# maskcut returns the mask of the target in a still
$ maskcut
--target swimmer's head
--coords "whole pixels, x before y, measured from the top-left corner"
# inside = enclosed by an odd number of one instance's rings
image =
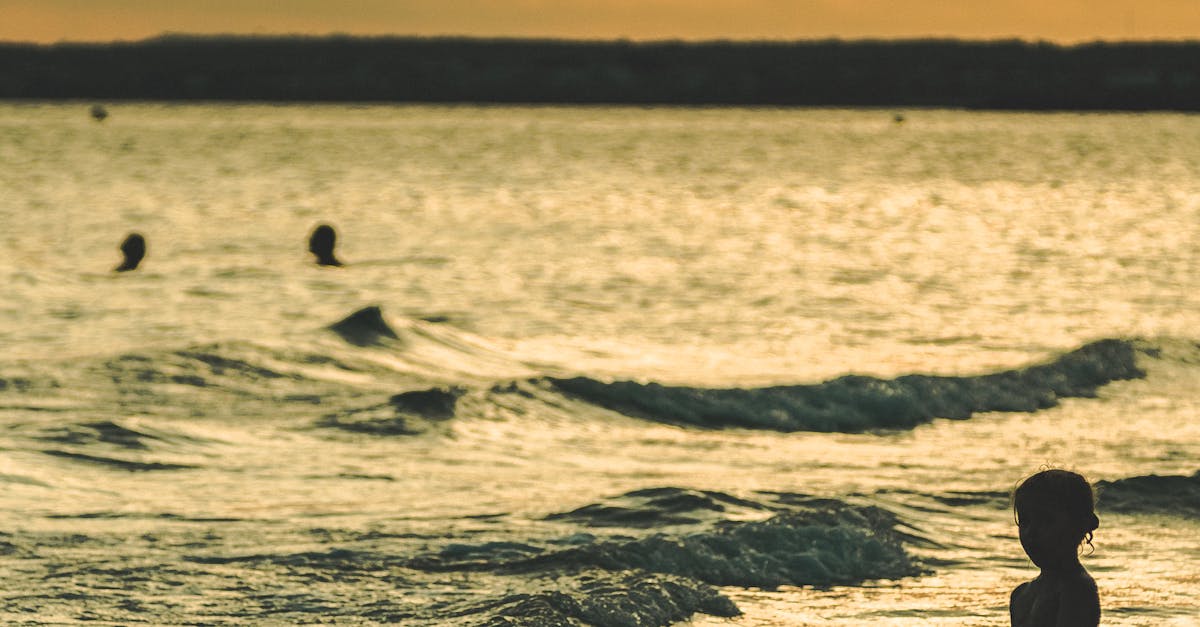
[[[1048,469],[1040,472],[1026,479],[1018,486],[1013,495],[1013,508],[1023,548],[1036,565],[1043,568],[1077,557],[1077,550],[1082,541],[1091,544],[1092,532],[1100,525],[1095,510],[1095,494],[1089,482],[1080,474],[1060,469]]]
[[[310,237],[308,246],[308,250],[317,257],[317,261],[318,265],[337,266],[343,265],[334,255],[333,251],[336,243],[336,233],[332,227],[326,224],[322,224],[315,228]]]
[[[144,237],[137,233],[131,233],[125,239],[120,246],[120,250],[123,256],[123,261],[114,271],[121,272],[130,271],[136,269],[146,254],[146,245]]]

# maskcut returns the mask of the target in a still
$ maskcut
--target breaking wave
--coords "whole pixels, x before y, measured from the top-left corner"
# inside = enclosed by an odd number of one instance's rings
[[[966,419],[979,412],[1032,412],[1055,406],[1064,397],[1095,397],[1098,388],[1110,382],[1146,376],[1136,363],[1139,355],[1157,359],[1170,344],[1111,339],[1092,342],[1040,365],[974,376],[906,375],[891,379],[849,375],[819,383],[752,388],[704,388],[625,380],[605,381],[585,376],[561,378],[534,371],[475,336],[452,326],[406,319],[390,326],[377,307],[367,307],[328,327],[349,342],[330,342],[326,332],[288,344],[269,345],[240,341],[120,354],[0,377],[1,406],[31,416],[67,409],[101,415],[122,415],[126,407],[136,406],[140,415],[171,417],[255,415],[294,418],[322,428],[377,435],[415,435],[438,429],[450,419],[486,412],[502,396],[524,395],[536,404],[560,405],[566,396],[584,413],[587,405],[650,421],[701,428],[739,428],[790,431],[845,432],[912,428],[937,418]],[[59,436],[138,445],[158,436],[123,432],[120,424],[95,422]],[[472,399],[467,410],[462,409],[464,397]]]
[[[473,544],[454,542],[406,561],[405,567],[424,573],[471,573],[471,577],[495,577],[494,585],[510,592],[455,608],[455,616],[477,615],[489,625],[567,625],[590,624],[634,627],[671,624],[699,613],[731,618],[742,612],[717,586],[776,588],[785,585],[854,585],[877,579],[899,579],[928,573],[904,548],[910,537],[898,529],[905,524],[882,508],[793,493],[758,492],[746,499],[715,491],[663,487],[638,490],[568,511],[549,515],[543,520],[563,527],[567,533],[553,538],[512,537]]]
[[[850,375],[817,384],[754,388],[708,389],[626,381],[604,382],[584,377],[547,379],[555,388],[567,394],[620,413],[661,422],[709,428],[733,427],[785,431],[859,432],[874,429],[911,428],[938,418],[965,419],[983,411],[1031,412],[1055,406],[1062,397],[1095,397],[1097,388],[1109,382],[1143,377],[1144,373],[1135,362],[1136,349],[1130,341],[1110,339],[1090,343],[1045,364],[984,375],[960,377],[913,374],[892,379]]]
[[[684,577],[713,585],[770,588],[786,585],[813,585],[856,584],[875,579],[898,579],[923,573],[921,566],[903,548],[904,535],[895,528],[901,523],[894,514],[874,506],[853,505],[836,500],[786,493],[762,493],[758,502],[714,492],[700,492],[677,488],[657,488],[628,493],[606,503],[592,505],[547,518],[588,525],[613,526],[616,517],[633,522],[627,529],[645,528],[650,519],[679,527],[632,538],[625,535],[603,540],[584,533],[570,537],[567,548],[542,548],[508,543],[473,546],[456,545],[416,561],[421,567],[439,570],[499,570],[505,572],[574,572],[591,569],[613,572],[638,571]]]
[[[463,393],[463,389],[439,387],[423,390],[416,390],[393,395],[387,402],[369,407],[346,410],[326,415],[317,422],[318,426],[340,429],[346,431],[376,435],[418,435],[429,431],[436,425],[454,417],[457,400]]]
[[[1098,494],[1098,507],[1104,511],[1123,513],[1156,514],[1191,517],[1200,517],[1200,470],[1190,476],[1174,475],[1145,475],[1095,483]]]
[[[666,626],[689,618],[698,613],[729,618],[742,614],[731,600],[713,588],[685,578],[639,572],[622,572],[598,577],[594,575],[555,577],[544,582],[545,589],[529,593],[517,593],[472,605],[459,612],[490,615],[487,626],[577,627],[581,620],[584,624],[611,627],[631,627]]]

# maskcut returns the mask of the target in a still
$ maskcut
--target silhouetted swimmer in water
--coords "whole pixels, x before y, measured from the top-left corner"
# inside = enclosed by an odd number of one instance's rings
[[[334,249],[336,241],[336,234],[334,230],[331,226],[324,224],[320,224],[313,232],[310,236],[308,250],[317,257],[317,264],[324,266],[340,266],[344,265],[334,256]]]
[[[90,108],[90,114],[92,118],[98,122],[103,122],[109,115],[106,109],[102,105],[96,104]]]
[[[1096,583],[1080,562],[1078,549],[1085,540],[1091,546],[1092,533],[1100,524],[1094,510],[1095,497],[1091,485],[1079,474],[1061,469],[1050,469],[1038,473],[1023,481],[1013,494],[1013,504],[1021,545],[1030,559],[1040,570],[1039,576],[1014,588],[1010,598],[1010,619],[1012,627],[1096,627],[1100,620],[1100,606]]]
[[[117,272],[124,272],[136,269],[146,253],[146,246],[144,237],[137,233],[130,233],[119,247],[124,257],[123,262],[114,270]]]

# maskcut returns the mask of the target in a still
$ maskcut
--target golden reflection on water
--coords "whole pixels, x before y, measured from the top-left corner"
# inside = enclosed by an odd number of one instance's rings
[[[307,525],[384,528],[397,534],[487,529],[464,516],[504,513],[518,530],[543,516],[631,490],[666,485],[721,491],[787,490],[881,502],[944,548],[920,550],[939,564],[934,576],[858,588],[727,591],[748,614],[732,622],[696,617],[695,625],[1005,625],[1008,590],[1030,576],[1004,505],[933,506],[929,494],[1004,491],[1045,463],[1075,467],[1093,479],[1194,472],[1200,455],[1195,337],[1200,313],[1200,118],[1177,115],[1038,115],[934,111],[913,113],[901,129],[875,111],[121,105],[98,127],[75,106],[0,105],[0,216],[6,226],[0,333],[9,360],[27,359],[61,386],[4,411],[15,424],[0,471],[29,481],[7,484],[8,523],[68,533],[73,525],[135,539],[171,524],[152,519],[162,513],[238,518],[239,551],[311,543]],[[117,356],[154,357],[165,374],[179,374],[175,351],[202,344],[306,376],[304,393],[334,406],[373,402],[397,391],[446,379],[480,386],[549,372],[728,387],[813,381],[845,374],[972,373],[1023,365],[1096,338],[1147,336],[1165,357],[1146,361],[1149,378],[1106,385],[1095,399],[1068,399],[1049,411],[937,421],[905,433],[827,434],[702,431],[651,424],[570,402],[532,409],[515,401],[475,407],[429,438],[367,438],[313,433],[316,405],[281,402],[273,382],[233,380],[235,402],[206,388],[182,385],[119,396],[111,416],[94,417],[96,399],[109,399]],[[1106,625],[1191,625],[1200,570],[1195,522],[1180,518],[1104,515],[1095,554],[1086,559],[1101,588]],[[48,462],[29,438],[59,422],[105,419],[171,436],[143,455],[199,468],[174,474],[108,473],[98,488],[94,469]],[[380,304],[409,342],[395,353],[352,351],[318,329],[367,304]],[[308,231],[321,220],[337,223],[345,269],[316,269],[303,252]],[[135,226],[150,242],[142,270],[114,278],[115,246]],[[107,511],[144,515],[144,521],[45,517]]]

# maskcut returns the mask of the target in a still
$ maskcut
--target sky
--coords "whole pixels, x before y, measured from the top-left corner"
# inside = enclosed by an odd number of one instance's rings
[[[166,33],[221,34],[322,34],[519,37],[656,40],[867,38],[949,37],[968,39],[1019,39],[1074,43],[1098,40],[1200,39],[1200,0],[0,0],[0,41],[38,42],[138,40]]]

